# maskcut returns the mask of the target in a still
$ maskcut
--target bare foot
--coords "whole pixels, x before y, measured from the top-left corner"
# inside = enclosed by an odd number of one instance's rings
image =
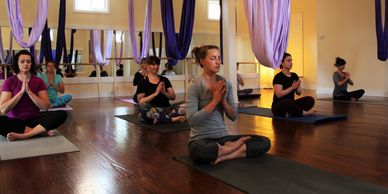
[[[173,120],[170,120],[174,123],[179,123],[177,122],[182,123],[186,121],[186,117],[184,116],[179,116],[171,118]]]
[[[234,151],[230,153],[219,157],[214,161],[214,165],[216,165],[221,162],[223,161],[230,160],[238,158],[242,158],[246,157],[246,148],[245,144],[242,144],[239,148]]]
[[[179,120],[178,121],[182,123],[186,121],[186,117],[184,116],[179,116]]]
[[[56,134],[54,130],[49,130],[48,132],[47,130],[47,135],[50,137],[57,135]]]
[[[229,154],[240,148],[247,140],[251,139],[251,137],[249,136],[245,136],[233,142],[227,142],[223,145],[219,145],[218,143],[219,149],[219,153],[218,157]]]
[[[7,134],[7,137],[8,141],[13,141],[17,140],[26,139],[26,138],[23,134],[11,132]]]
[[[351,98],[351,102],[353,102],[357,101],[357,99],[353,97]]]
[[[27,133],[33,129],[34,128],[26,127],[23,133]]]
[[[308,110],[310,111],[303,111],[303,116],[307,116],[316,115],[317,114],[317,110],[313,109]]]

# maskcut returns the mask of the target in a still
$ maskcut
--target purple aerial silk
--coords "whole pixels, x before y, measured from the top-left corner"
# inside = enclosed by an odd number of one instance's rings
[[[152,47],[153,55],[155,56],[159,56],[157,57],[161,58],[162,44],[162,32],[159,33],[159,50],[158,54],[156,53],[155,40],[155,34],[156,33],[152,32]]]
[[[66,10],[66,0],[60,0],[59,15],[58,22],[57,37],[55,55],[55,64],[59,64],[62,58],[62,53],[64,53],[64,55],[63,62],[67,63],[67,52],[66,43],[65,30]]]
[[[248,23],[250,37],[252,50],[260,64],[276,69],[280,67],[281,62],[283,55],[287,48],[288,37],[290,17],[290,0],[245,0],[244,4],[245,6],[245,12]]]
[[[37,17],[33,26],[30,37],[29,36],[28,42],[24,42],[23,39],[23,22],[20,8],[20,4],[19,0],[6,0],[6,6],[8,17],[9,22],[15,39],[19,45],[23,48],[28,48],[34,45],[38,40],[44,28],[48,13],[48,0],[39,0],[38,5],[37,13]]]
[[[375,8],[376,26],[377,46],[378,59],[382,61],[386,61],[388,57],[388,0],[385,1],[385,19],[384,30],[383,28],[382,15],[381,10],[382,12],[381,5],[381,0],[375,0]]]
[[[33,44],[29,49],[31,54],[33,57],[36,65],[37,63],[38,65],[39,60],[38,62],[37,50],[35,48],[35,44]],[[32,29],[30,26],[28,29],[29,35],[31,34]]]
[[[72,29],[71,31],[70,46],[70,52],[68,56],[67,57],[66,63],[67,61],[67,63],[71,63],[72,61],[73,54],[74,50],[74,34],[76,33],[76,29]],[[76,64],[76,59],[75,62]]]
[[[92,30],[91,37],[91,48],[93,49],[92,52],[94,56],[96,64],[105,65],[109,64],[109,60],[105,58],[109,58],[111,55],[112,45],[112,41],[113,31],[111,30],[108,31],[107,43],[106,44],[104,55],[102,53],[103,44],[98,38],[98,30]],[[103,40],[103,35],[104,35],[103,31],[101,31],[101,40]]]
[[[117,48],[116,35],[116,31],[113,31],[114,37],[114,50],[115,64],[117,65],[121,64],[122,59],[123,55],[123,37],[124,33],[122,32],[121,31],[120,40],[120,53],[118,58],[117,53]]]
[[[172,0],[161,0],[161,8],[163,28],[165,39],[166,54],[169,59],[168,63],[171,65],[176,65],[177,61],[185,58],[189,49],[192,37],[194,21],[195,9],[195,0],[183,0],[182,12],[181,17],[180,30],[178,35],[176,35],[174,21],[173,4]]]
[[[47,61],[53,61],[52,49],[51,42],[50,32],[50,28],[48,28],[47,20],[45,26],[45,27],[42,33],[41,44],[41,52],[39,62],[42,63],[43,63],[43,59],[45,59],[47,63]]]
[[[6,65],[7,64],[11,64],[11,62],[13,55],[12,48],[13,50],[13,34],[11,30],[10,35],[10,42],[8,51],[7,56],[5,60]]]
[[[3,47],[2,35],[1,30],[1,25],[0,27],[0,64],[5,64],[5,57],[6,59]]]
[[[134,59],[137,64],[140,64],[140,60],[148,55],[149,43],[149,39],[151,30],[152,10],[152,0],[147,0],[146,5],[146,9],[144,31],[144,35],[142,45],[143,45],[141,51],[140,56],[139,56],[137,48],[136,37],[135,27],[134,16],[134,0],[128,0],[128,4],[129,24],[129,29],[131,42],[131,46],[132,54]]]
[[[222,28],[223,21],[223,17],[222,4],[222,0],[219,1],[220,11],[220,20],[219,24],[220,32],[220,47],[221,61],[223,61],[223,26]]]

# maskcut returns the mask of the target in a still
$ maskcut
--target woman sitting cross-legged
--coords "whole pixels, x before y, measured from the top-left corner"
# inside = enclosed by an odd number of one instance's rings
[[[50,103],[47,92],[45,83],[35,75],[35,69],[36,69],[33,57],[28,51],[23,50],[15,55],[12,66],[16,74],[5,80],[0,97],[0,106],[1,114],[6,116],[0,116],[0,134],[6,137],[10,141],[21,139],[26,139],[45,132],[49,135],[54,135],[53,129],[55,129],[66,121],[67,115],[65,111],[59,110],[61,111],[40,112],[40,110],[46,110],[50,107]]]
[[[71,101],[72,97],[71,95],[67,94],[61,95],[63,96],[58,96],[58,92],[62,94],[64,93],[65,89],[62,79],[60,75],[56,74],[56,69],[55,65],[53,61],[48,61],[46,64],[46,72],[39,75],[40,78],[44,81],[46,85],[49,98],[51,105],[51,107],[55,108],[56,107],[60,107],[65,106]]]
[[[209,163],[216,164],[223,161],[239,158],[244,158],[257,157],[267,152],[270,148],[271,143],[267,137],[256,135],[228,135],[224,120],[224,114],[231,120],[235,120],[237,116],[237,109],[233,97],[232,84],[224,78],[218,75],[221,63],[219,47],[212,45],[204,45],[206,46],[197,47],[193,49],[192,53],[197,62],[203,69],[203,73],[192,80],[188,90],[188,95],[186,111],[187,118],[191,127],[190,139],[188,146],[189,156],[197,163]]]
[[[169,100],[175,100],[176,96],[173,88],[169,80],[165,77],[157,74],[159,70],[160,63],[160,59],[155,56],[148,56],[147,59],[147,77],[138,84],[137,93],[137,98],[140,106],[139,115],[139,120],[144,123],[151,123],[155,124],[160,123],[183,122],[185,121],[184,110],[178,107],[171,107]]]
[[[315,102],[314,98],[310,96],[306,96],[295,100],[294,98],[295,94],[300,95],[302,91],[301,86],[301,81],[296,73],[290,71],[293,64],[291,55],[287,53],[284,53],[281,66],[282,71],[276,74],[273,80],[274,91],[272,107],[272,111],[275,116],[285,117],[290,116],[316,115],[316,111],[313,107]]]
[[[338,57],[336,59],[335,65],[337,68],[337,72],[336,70],[333,74],[333,79],[334,85],[333,98],[334,100],[347,101],[356,101],[364,95],[365,91],[365,90],[361,89],[349,92],[347,90],[348,84],[353,85],[354,83],[351,79],[349,73],[344,71],[346,63],[347,62],[343,59]]]

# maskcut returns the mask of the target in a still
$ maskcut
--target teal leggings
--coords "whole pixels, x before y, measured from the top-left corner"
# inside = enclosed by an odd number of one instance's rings
[[[59,107],[67,106],[65,105],[70,102],[72,98],[72,96],[68,94],[66,94],[61,96],[56,99],[51,100],[50,98],[51,106],[52,108]]]

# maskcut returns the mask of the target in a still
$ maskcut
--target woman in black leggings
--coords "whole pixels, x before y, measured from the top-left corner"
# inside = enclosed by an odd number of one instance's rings
[[[281,66],[282,71],[275,75],[273,80],[274,92],[272,107],[272,111],[275,116],[285,117],[292,116],[312,115],[316,114],[316,110],[312,109],[315,102],[313,97],[307,96],[294,100],[295,92],[297,95],[301,95],[301,81],[296,73],[290,71],[292,67],[292,56],[288,53],[284,53]]]
[[[349,73],[344,71],[346,63],[347,62],[343,59],[338,57],[336,59],[335,65],[337,68],[337,72],[336,70],[333,74],[333,81],[335,86],[334,88],[333,95],[333,99],[335,100],[350,101],[355,101],[362,97],[365,92],[363,89],[361,89],[354,91],[348,92],[347,90],[348,84],[352,85],[354,84],[352,80],[350,79],[350,75]]]

